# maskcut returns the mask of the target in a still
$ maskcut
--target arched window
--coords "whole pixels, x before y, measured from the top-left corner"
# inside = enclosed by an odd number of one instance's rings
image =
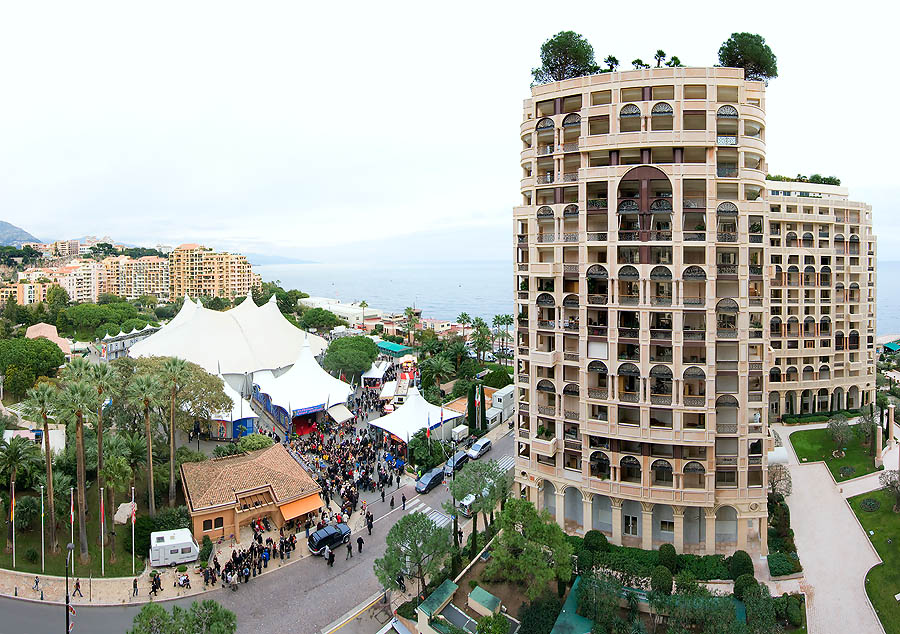
[[[536,389],[543,392],[552,393],[556,393],[556,390],[552,382],[546,379],[543,379],[537,383]]]
[[[650,369],[650,376],[656,378],[671,379],[673,375],[672,370],[668,367],[664,365],[657,365]]]
[[[635,364],[626,362],[619,365],[617,369],[617,376],[640,376],[640,372],[638,367]]]
[[[590,362],[587,368],[589,372],[594,372],[599,374],[604,375],[608,374],[608,369],[606,365],[602,361],[596,360]]]
[[[684,370],[683,374],[683,378],[686,380],[694,379],[705,380],[706,376],[705,372],[702,368],[695,366],[690,366]]]
[[[693,265],[687,267],[682,274],[682,278],[686,280],[706,280],[706,272],[699,266]]]
[[[551,294],[547,293],[542,293],[536,298],[536,303],[540,306],[555,306],[555,299]]]
[[[735,300],[730,298],[724,298],[717,303],[716,308],[716,312],[737,313],[739,310],[739,306]]]
[[[632,199],[627,199],[620,202],[617,208],[618,212],[622,213],[633,212],[638,212],[640,208],[638,202]]]
[[[724,407],[735,408],[739,407],[739,404],[737,400],[734,396],[725,394],[717,398],[716,403],[716,408]]]
[[[596,279],[608,279],[609,275],[605,267],[599,264],[596,264],[589,267],[586,272],[586,277]]]
[[[590,457],[590,471],[591,477],[606,479],[610,477],[611,470],[609,457],[603,451],[594,451]]]
[[[580,125],[581,121],[580,115],[576,113],[570,113],[563,118],[562,124],[564,127]]]
[[[621,108],[619,114],[620,118],[641,117],[641,110],[637,105],[633,104],[627,104]]]
[[[641,464],[635,457],[627,455],[620,460],[620,478],[622,482],[641,483]]]
[[[656,266],[651,270],[650,275],[650,280],[672,280],[672,273],[667,267],[663,266]]]
[[[717,118],[738,118],[738,111],[734,106],[730,105],[723,105],[718,109],[716,114]]]
[[[537,218],[542,218],[553,217],[553,211],[551,207],[547,206],[543,206],[538,209],[537,214]]]
[[[651,111],[651,115],[672,115],[674,111],[671,105],[665,102],[659,102],[653,106]]]
[[[548,129],[552,129],[554,126],[554,121],[550,118],[543,118],[537,122],[536,127],[537,130]]]
[[[635,267],[630,265],[626,265],[619,269],[618,274],[619,279],[628,280],[636,280],[640,277],[639,272]]]
[[[716,212],[719,215],[738,215],[738,209],[736,205],[732,202],[725,201],[718,205]]]
[[[564,386],[563,393],[565,395],[579,396],[579,385],[576,383],[569,383]]]

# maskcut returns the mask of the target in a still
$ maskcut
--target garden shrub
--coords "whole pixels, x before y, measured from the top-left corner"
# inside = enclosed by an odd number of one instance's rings
[[[677,554],[673,545],[667,543],[661,545],[659,549],[659,564],[667,568],[674,575],[677,571],[677,560],[678,562]]]
[[[651,575],[651,588],[653,591],[668,595],[671,594],[672,590],[673,580],[671,571],[666,567],[662,565],[658,565],[653,571]]]
[[[840,467],[839,471],[840,475],[844,478],[848,478],[855,473],[855,467],[847,465]]]
[[[730,573],[723,556],[719,555],[697,555],[683,554],[678,556],[678,570],[688,570],[696,580],[728,579]]]
[[[875,498],[864,498],[860,504],[861,509],[868,512],[873,512],[877,511],[880,507],[880,501]]]
[[[737,578],[734,583],[734,596],[738,599],[743,601],[745,594],[749,588],[754,587],[758,585],[756,580],[752,574],[743,574]]]
[[[798,571],[799,562],[789,555],[783,552],[771,552],[768,557],[768,564],[770,575],[775,577],[788,575]]]
[[[786,620],[786,614],[787,608],[788,596],[785,592],[782,596],[776,597],[773,600],[774,609],[775,609],[776,618],[780,620]]]
[[[179,565],[176,569],[178,573],[183,573],[187,571],[187,566],[185,565]]]
[[[213,547],[213,543],[208,535],[205,535],[203,538],[201,547],[199,552],[198,561],[204,564],[209,560]]]
[[[523,604],[520,613],[520,623],[519,634],[549,634],[552,629],[558,617],[563,604],[555,597],[546,597],[537,599],[529,604]]]
[[[703,592],[696,578],[690,570],[682,570],[675,575],[674,580],[676,592],[678,594],[689,595],[693,596],[694,595],[702,594]]]
[[[33,564],[37,562],[39,554],[37,550],[33,547],[29,547],[25,552],[25,557],[27,561]]]
[[[576,560],[577,572],[582,575],[592,570],[594,565],[594,555],[592,551],[585,549],[583,549],[577,553]]]
[[[584,539],[576,535],[567,535],[566,538],[572,547],[574,553],[577,553],[585,548],[584,543]]]
[[[729,559],[728,565],[730,574],[730,578],[735,580],[739,577],[745,574],[754,575],[753,563],[748,553],[742,550],[737,550]]]
[[[609,549],[609,544],[607,538],[601,531],[595,530],[589,530],[584,537],[584,547],[593,552],[607,552]]]
[[[798,597],[792,596],[787,597],[786,617],[789,624],[795,627],[801,626],[803,622],[803,612],[802,605]]]
[[[416,609],[417,605],[416,600],[411,600],[403,603],[396,610],[396,614],[406,619],[414,621],[417,619]]]

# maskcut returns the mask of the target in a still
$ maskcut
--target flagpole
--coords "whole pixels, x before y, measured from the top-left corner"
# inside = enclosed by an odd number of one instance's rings
[[[70,536],[70,543],[74,543],[74,488],[70,486],[70,527],[71,531]],[[72,575],[74,578],[75,572],[75,556],[71,557],[72,563]]]
[[[44,526],[44,486],[42,485],[40,486],[41,492],[41,540],[42,548],[41,553],[42,569],[42,573],[46,572],[45,571],[45,559],[44,555],[45,549]]]
[[[135,573],[135,538],[134,540],[135,532],[135,512],[134,491],[134,487],[132,487],[132,504],[131,508],[132,512],[131,518],[132,522],[132,577]]]
[[[101,576],[105,576],[105,539],[104,512],[103,495],[104,487],[99,487],[100,499],[100,504],[99,508],[100,514],[99,521],[99,525],[101,540]]]

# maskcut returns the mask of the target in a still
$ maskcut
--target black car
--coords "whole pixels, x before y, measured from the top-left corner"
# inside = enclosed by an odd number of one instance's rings
[[[336,548],[339,544],[349,542],[351,530],[348,525],[344,523],[333,525],[329,525],[311,534],[308,539],[308,547],[311,553],[315,555],[321,555],[326,547]]]
[[[415,490],[419,493],[426,493],[440,484],[444,478],[444,474],[443,467],[439,466],[423,474],[416,483]]]
[[[470,459],[465,451],[457,451],[447,462],[444,468],[444,473],[446,477],[451,477],[455,471],[459,471]]]

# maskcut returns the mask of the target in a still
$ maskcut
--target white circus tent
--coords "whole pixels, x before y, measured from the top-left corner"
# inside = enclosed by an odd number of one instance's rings
[[[412,387],[409,391],[405,402],[393,412],[380,418],[370,421],[370,425],[380,428],[407,443],[418,431],[430,427],[433,439],[449,440],[453,425],[448,423],[463,416],[463,414],[428,403],[416,388]]]
[[[305,332],[292,325],[280,312],[273,297],[265,305],[257,307],[250,296],[233,309],[222,312],[207,309],[187,298],[178,314],[157,332],[129,348],[129,355],[133,357],[176,356],[198,364],[212,374],[221,373],[232,386],[242,388],[240,377],[262,370],[278,371],[290,366],[298,356],[305,342],[316,356],[328,346],[323,338]]]

